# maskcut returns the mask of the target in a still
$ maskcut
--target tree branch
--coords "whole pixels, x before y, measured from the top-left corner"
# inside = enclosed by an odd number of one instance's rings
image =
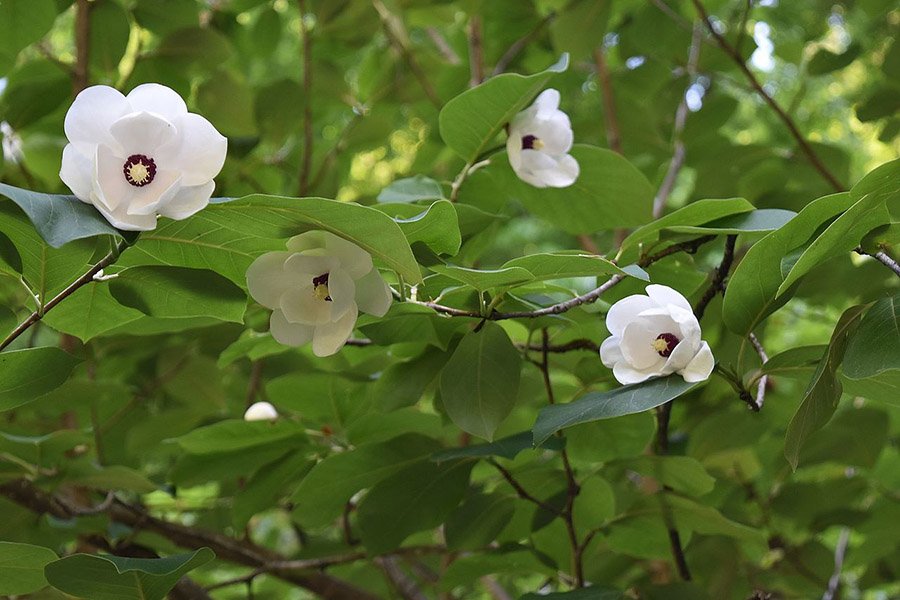
[[[755,406],[750,407],[755,411],[759,411],[764,404],[766,387],[768,382],[768,375],[764,375],[759,378],[757,389],[757,393],[755,401]],[[768,356],[763,346],[755,334],[751,332],[748,336],[750,342],[758,354],[763,367],[768,360]]]
[[[301,56],[303,68],[304,112],[303,118],[304,136],[304,146],[302,150],[302,157],[298,179],[298,197],[306,196],[309,190],[309,178],[310,174],[314,140],[313,131],[312,100],[313,96],[312,89],[312,41],[310,32],[303,20],[307,11],[306,0],[297,0],[301,18],[300,25],[302,41],[301,50]]]
[[[469,87],[474,87],[480,84],[484,79],[484,64],[483,53],[482,24],[481,17],[474,13],[470,18],[468,28],[468,38],[470,73],[470,78]]]
[[[75,36],[76,58],[72,70],[73,95],[77,95],[89,85],[90,28],[90,15],[91,5],[89,0],[75,0]]]
[[[266,570],[279,578],[309,590],[328,600],[379,600],[378,597],[341,580],[323,573],[299,573],[294,569],[284,567],[286,561],[272,551],[247,541],[236,540],[218,533],[206,531],[163,520],[152,516],[142,508],[130,505],[114,499],[104,512],[114,521],[137,530],[151,531],[164,537],[179,547],[194,549],[205,546],[211,548],[220,559],[255,568],[266,566]],[[70,519],[79,515],[78,509],[62,496],[48,494],[25,479],[18,479],[0,484],[0,495],[38,514],[49,514],[61,519]]]
[[[49,301],[35,311],[14,329],[0,344],[0,351],[5,348],[33,325],[42,319],[45,314],[80,288],[93,281],[94,276],[102,270],[115,262],[123,250],[131,244],[123,239],[118,242],[114,249],[86,272]]]
[[[718,44],[722,51],[732,59],[744,74],[753,88],[779,117],[788,129],[801,149],[817,172],[828,182],[835,191],[843,191],[845,188],[841,183],[829,170],[817,155],[792,119],[763,87],[750,69],[737,49],[730,44],[714,27],[709,16],[700,0],[692,0],[694,5],[706,28]]]
[[[698,321],[701,320],[709,303],[720,292],[724,293],[725,287],[725,280],[733,262],[736,239],[737,235],[727,235],[724,252],[722,260],[715,272],[712,280],[709,286],[699,301],[694,310],[695,315]]]
[[[495,76],[504,72],[512,61],[520,54],[525,47],[532,43],[543,31],[555,17],[555,13],[551,12],[536,24],[534,28],[511,44],[498,61],[495,66],[492,73]]]
[[[673,154],[662,183],[654,199],[653,208],[653,218],[659,218],[663,214],[669,197],[675,185],[679,173],[684,163],[686,152],[686,148],[682,140],[682,136],[688,114],[686,89],[676,110],[672,136],[673,142]],[[693,84],[693,79],[696,74],[702,40],[700,24],[695,23],[693,27],[691,44],[686,66],[686,70],[689,77],[689,86]]]
[[[846,553],[849,542],[850,532],[849,528],[844,527],[841,531],[835,548],[834,557],[834,571],[828,583],[828,588],[823,596],[822,600],[837,600],[840,596],[840,592],[841,574]]]
[[[604,110],[604,118],[608,148],[619,154],[622,154],[621,137],[616,111],[614,94],[605,54],[605,48],[602,43],[594,49],[594,57]]]
[[[900,276],[900,264],[889,256],[883,251],[878,251],[873,254],[868,253],[860,248],[856,248],[854,251],[858,254],[872,257],[880,262],[895,273],[896,275]]]

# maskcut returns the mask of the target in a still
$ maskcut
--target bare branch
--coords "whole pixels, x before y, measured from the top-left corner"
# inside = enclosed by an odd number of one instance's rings
[[[758,411],[761,409],[765,401],[765,393],[768,380],[768,376],[763,374],[758,381],[757,392],[755,402],[755,407],[751,406],[753,410]],[[768,360],[768,356],[760,341],[755,334],[751,332],[748,336],[749,340],[758,354],[763,367]]]
[[[834,571],[828,583],[828,587],[821,600],[837,600],[840,596],[840,592],[841,574],[846,553],[849,542],[850,532],[849,528],[843,528],[836,545],[834,556]]]
[[[303,67],[304,113],[303,117],[304,139],[304,144],[298,180],[298,197],[306,196],[309,190],[309,180],[314,143],[312,113],[312,43],[311,34],[304,21],[307,11],[306,0],[297,0],[301,18],[300,25],[302,41],[301,50],[301,60]]]
[[[900,264],[889,256],[883,251],[878,251],[873,254],[868,253],[860,248],[856,248],[855,251],[858,254],[872,257],[880,262],[893,271],[896,275],[900,276]]]
[[[474,13],[470,18],[468,29],[469,62],[470,66],[470,79],[469,86],[474,87],[480,84],[484,79],[484,64],[483,53],[482,24],[481,17]]]

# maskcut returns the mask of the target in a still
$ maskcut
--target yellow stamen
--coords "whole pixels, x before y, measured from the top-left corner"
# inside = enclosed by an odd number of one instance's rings
[[[149,169],[145,165],[140,163],[136,163],[129,167],[129,174],[132,180],[139,183],[143,183],[149,176]]]
[[[314,287],[314,294],[317,299],[324,301],[329,298],[330,294],[327,284],[319,284]]]
[[[655,351],[660,352],[665,352],[668,348],[668,343],[665,339],[661,338],[657,338],[651,342],[651,346]]]
[[[535,138],[532,143],[532,149],[537,150],[541,150],[544,146],[545,145],[543,141],[538,138]]]

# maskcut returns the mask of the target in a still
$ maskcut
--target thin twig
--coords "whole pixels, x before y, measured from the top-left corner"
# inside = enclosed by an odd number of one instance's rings
[[[441,108],[443,104],[418,61],[405,42],[403,36],[399,30],[402,26],[397,17],[393,15],[381,0],[372,0],[373,5],[381,18],[384,31],[390,42],[401,55],[431,103],[437,108]]]
[[[551,12],[535,25],[533,29],[512,43],[497,62],[492,73],[495,76],[504,72],[512,61],[521,53],[523,49],[532,43],[543,31],[555,17],[555,13]]]
[[[481,17],[474,13],[470,18],[468,28],[468,41],[469,53],[470,75],[469,87],[474,87],[480,84],[484,79],[483,39],[482,38],[482,24]]]
[[[300,25],[302,41],[301,50],[303,70],[304,110],[303,120],[304,136],[304,143],[298,181],[298,197],[306,196],[309,191],[309,178],[310,174],[314,140],[313,131],[312,100],[313,96],[312,89],[312,36],[304,21],[307,11],[306,0],[297,0],[301,18]]]
[[[114,249],[86,272],[54,297],[33,313],[14,329],[0,344],[0,350],[4,349],[33,325],[42,319],[45,314],[80,288],[93,281],[94,275],[115,262],[123,250],[130,245],[124,240],[120,240]]]
[[[605,46],[601,44],[594,49],[594,57],[604,109],[604,119],[606,131],[607,144],[609,148],[618,154],[622,154],[621,137],[616,111],[614,94],[605,54]]]
[[[377,565],[381,567],[387,577],[404,600],[428,600],[426,595],[422,592],[417,583],[402,570],[400,568],[392,557],[380,557],[373,560]]]
[[[873,254],[867,252],[858,247],[854,250],[857,254],[862,255],[869,256],[877,260],[893,271],[896,275],[900,276],[900,264],[889,256],[883,251],[878,251]]]
[[[672,136],[673,142],[673,154],[662,183],[654,199],[653,208],[653,218],[659,218],[663,214],[669,197],[674,187],[685,160],[686,149],[682,136],[688,114],[686,89],[676,110]],[[689,79],[689,86],[693,84],[693,80],[696,74],[699,60],[701,42],[702,38],[700,25],[696,22],[693,27],[692,38],[686,68]]]
[[[835,191],[843,191],[845,188],[839,180],[830,171],[821,160],[805,138],[793,120],[764,88],[750,69],[741,55],[715,28],[705,8],[700,0],[691,0],[708,31],[716,41],[721,49],[733,60],[744,74],[753,88],[779,117],[788,129],[801,149],[817,172],[830,184]]]
[[[725,280],[733,262],[736,239],[737,235],[727,235],[723,257],[713,276],[711,283],[695,307],[694,312],[697,319],[701,320],[709,303],[719,292],[724,292],[725,288]]]
[[[488,463],[495,467],[501,474],[504,478],[516,492],[521,499],[528,501],[551,513],[559,516],[561,513],[558,509],[531,495],[512,475],[508,470],[493,459],[488,459]]]
[[[828,583],[828,587],[821,600],[835,600],[839,598],[841,575],[847,549],[849,542],[850,532],[849,528],[844,527],[841,531],[836,546],[834,556],[834,571]]]
[[[755,407],[750,407],[757,411],[758,411],[762,408],[765,401],[765,393],[768,380],[768,375],[762,375],[759,379],[757,386],[757,391],[755,403]],[[755,334],[751,332],[748,336],[750,342],[758,354],[763,367],[768,360],[768,356],[763,346]]]
[[[435,27],[427,27],[426,31],[435,46],[448,63],[455,66],[461,64],[461,60],[457,54],[449,44],[439,30]]]
[[[264,359],[259,359],[252,362],[250,371],[246,403],[248,407],[254,403],[262,387],[262,379],[264,363]]]
[[[77,95],[89,85],[90,28],[90,11],[92,6],[88,0],[75,0],[75,36],[76,58],[72,71],[73,95]]]

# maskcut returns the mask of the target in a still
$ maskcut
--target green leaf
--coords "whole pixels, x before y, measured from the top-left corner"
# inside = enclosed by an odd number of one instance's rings
[[[373,394],[376,403],[382,410],[389,411],[415,404],[436,379],[449,358],[447,353],[434,348],[429,348],[418,357],[406,362],[397,362],[383,371],[374,385]]]
[[[433,271],[470,286],[481,292],[490,289],[512,287],[533,281],[534,277],[530,272],[520,267],[504,268],[493,270],[481,270],[455,266],[436,265],[431,267]]]
[[[783,375],[795,377],[811,376],[816,368],[827,348],[827,345],[812,345],[791,348],[773,356],[759,369],[753,371],[749,377],[745,377],[745,383],[749,385],[754,384],[763,375]]]
[[[406,434],[385,442],[363,445],[349,451],[332,455],[319,462],[300,483],[292,498],[295,506],[293,516],[303,525],[314,527],[325,525],[341,514],[345,504],[358,491],[372,486],[385,478],[431,454],[438,446],[434,440],[415,434]]]
[[[237,529],[243,530],[252,516],[275,505],[281,494],[287,490],[292,491],[309,471],[314,462],[302,453],[290,452],[275,461],[264,466],[243,486],[239,493],[235,495],[232,508],[233,522]]]
[[[819,48],[807,64],[807,73],[814,76],[823,75],[844,68],[853,62],[860,53],[862,49],[859,43],[851,43],[845,51],[839,54],[830,51],[825,48]]]
[[[437,181],[422,175],[416,176],[395,181],[382,190],[377,197],[378,203],[409,203],[424,200],[431,201],[444,199],[443,189]]]
[[[496,76],[450,100],[442,109],[439,116],[440,133],[445,143],[469,164],[474,164],[475,160],[490,146],[496,136],[513,117],[531,103],[535,96],[544,89],[555,74],[565,71],[568,66],[568,55],[563,55],[558,62],[543,72],[528,76],[511,73]]]
[[[780,299],[778,290],[784,280],[782,272],[782,259],[793,250],[801,246],[814,236],[821,226],[850,207],[852,203],[849,193],[839,193],[817,199],[802,209],[800,213],[784,226],[764,237],[751,247],[735,269],[729,280],[723,303],[723,319],[728,328],[741,335],[748,335],[759,322],[779,308],[789,299],[789,294],[782,293]]]
[[[571,53],[575,59],[591,57],[606,32],[611,10],[611,3],[588,0],[579,0],[568,5],[550,24],[550,32],[554,48],[558,51]]]
[[[140,493],[148,493],[156,490],[157,486],[139,471],[120,465],[112,465],[104,467],[91,465],[83,472],[74,471],[69,473],[69,481],[91,488],[102,490],[128,490]]]
[[[666,230],[678,233],[689,233],[701,235],[709,235],[714,234],[719,235],[768,232],[776,230],[787,223],[798,214],[790,210],[776,209],[760,209],[738,214],[726,216],[703,224],[694,226],[686,225],[678,225],[666,227]]]
[[[534,449],[531,431],[524,431],[487,444],[479,444],[457,448],[450,448],[437,452],[430,458],[434,461],[441,462],[463,458],[478,458],[498,456],[512,460],[522,451]],[[565,445],[564,438],[552,437],[539,447],[550,450],[561,450]]]
[[[599,256],[577,252],[559,252],[534,254],[513,259],[503,265],[504,269],[517,267],[526,269],[538,280],[545,280],[567,278],[571,277],[600,276],[615,274],[635,276],[645,281],[649,281],[649,276],[641,270],[637,271],[624,270],[606,259]]]
[[[244,292],[229,280],[210,270],[170,267],[145,266],[125,269],[109,282],[109,292],[118,302],[153,317],[211,317],[230,322],[242,323],[247,300]]]
[[[109,290],[109,282],[95,282],[80,288],[52,311],[45,314],[42,322],[57,330],[77,337],[84,342],[143,317],[140,311],[124,306],[115,300]]]
[[[667,377],[651,379],[641,383],[625,386],[608,391],[590,393],[570,403],[547,406],[541,409],[532,431],[535,445],[540,444],[556,432],[573,425],[646,411],[666,403],[686,393],[696,387],[699,383],[687,383],[680,375],[674,374]]]
[[[358,507],[358,514],[361,537],[368,551],[374,554],[383,553],[397,548],[411,533],[438,526],[461,500],[466,490],[470,472],[474,465],[475,461],[457,461],[437,465],[427,460],[419,462],[401,470],[376,484],[368,493]]]
[[[900,192],[900,159],[883,165],[868,175],[850,190],[851,199],[858,200],[824,230],[805,250],[796,261],[777,290],[778,295],[785,293],[792,285],[813,268],[829,259],[851,251],[858,246],[863,237],[878,226],[890,223],[891,219],[885,203],[887,199]]]
[[[752,204],[743,198],[733,198],[729,199],[706,199],[696,201],[637,229],[625,238],[622,244],[620,253],[641,244],[647,244],[658,240],[660,231],[677,227],[695,227],[727,217],[751,212],[755,209]]]
[[[789,423],[785,440],[785,456],[794,470],[798,467],[801,449],[811,434],[820,429],[828,422],[835,410],[842,393],[842,385],[836,375],[837,370],[841,363],[849,340],[858,327],[862,316],[868,305],[859,305],[847,309],[840,318],[832,334],[827,351],[820,362],[818,368],[804,394],[801,404]]]
[[[513,497],[496,492],[491,494],[476,494],[470,497],[452,513],[450,514],[444,527],[444,533],[448,548],[455,550],[477,550],[488,546],[507,525],[515,512],[515,501]]]
[[[62,385],[68,378],[72,371],[81,361],[57,347],[39,347],[0,352],[0,411],[8,410],[32,401]]]
[[[278,441],[294,444],[306,439],[305,429],[300,424],[284,420],[271,421],[247,421],[232,419],[199,428],[172,440],[188,453],[195,454],[209,454],[227,452],[259,446]]]
[[[10,199],[22,209],[34,225],[41,237],[53,248],[58,248],[73,240],[103,235],[114,235],[121,236],[120,232],[111,226],[94,207],[79,200],[73,196],[40,193],[14,187],[0,182],[0,194]]]
[[[83,554],[70,555],[45,566],[45,574],[48,582],[59,590],[71,595],[92,600],[162,600],[184,574],[214,559],[215,555],[209,548],[202,548],[192,553],[175,555],[157,559],[127,558],[108,555],[102,556]]]
[[[379,205],[374,208],[391,216],[400,227],[410,244],[418,242],[424,243],[437,254],[454,255],[458,253],[462,241],[456,209],[453,204],[444,199],[434,203],[423,211],[421,206],[405,204],[389,204]]]
[[[294,198],[259,195],[253,195],[238,199],[215,202],[186,221],[162,220],[158,229],[143,234],[138,243],[123,256],[125,265],[146,264],[148,258],[156,264],[210,269],[242,286],[246,286],[245,273],[251,262],[259,255],[267,251],[284,249],[283,243],[277,242],[308,230],[317,229],[329,231],[358,245],[386,266],[398,272],[407,282],[416,283],[422,281],[419,268],[400,226],[380,211],[356,204],[320,198]]]
[[[617,463],[624,465],[628,469],[649,477],[652,477],[661,483],[679,492],[694,496],[704,495],[714,490],[715,480],[696,459],[685,456],[643,456]]]
[[[442,372],[440,384],[442,402],[451,420],[464,431],[491,440],[498,426],[510,413],[516,402],[521,372],[521,356],[512,343],[503,328],[494,323],[486,322],[481,331],[468,333],[459,344]]]
[[[120,61],[125,54],[131,30],[131,25],[128,15],[121,5],[113,0],[94,1],[90,11],[90,48],[89,57],[91,65],[106,73],[111,73],[118,75],[117,69]]]
[[[852,379],[863,379],[876,376],[885,371],[900,369],[900,295],[895,295],[877,301],[866,313],[848,344],[843,362],[843,374]]]
[[[570,153],[580,164],[579,178],[570,186],[563,188],[536,188],[520,180],[512,170],[505,151],[491,157],[489,166],[476,171],[461,188],[460,201],[475,203],[467,194],[474,193],[510,199],[523,203],[527,211],[572,234],[589,233],[621,227],[635,227],[650,221],[654,190],[644,175],[624,157],[614,151],[577,143]]]
[[[0,595],[13,596],[23,595],[38,591],[48,585],[47,581],[44,575],[44,567],[58,558],[53,551],[45,547],[19,543],[0,541]]]
[[[4,0],[0,5],[0,72],[7,73],[13,66],[19,52],[28,46],[42,38],[52,27],[57,15],[56,3],[52,0]]]

